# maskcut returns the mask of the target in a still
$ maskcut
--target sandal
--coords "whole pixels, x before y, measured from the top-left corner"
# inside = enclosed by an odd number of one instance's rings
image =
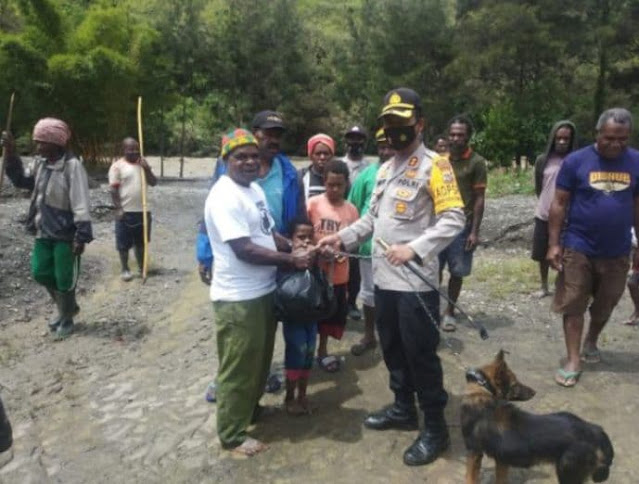
[[[318,365],[325,371],[329,373],[334,373],[340,370],[340,360],[334,355],[328,355],[323,357],[318,356],[317,361]]]
[[[639,324],[639,318],[631,317],[631,318],[623,322],[624,325],[629,326],[638,326]]]
[[[566,370],[561,368],[556,371],[555,377],[555,382],[561,386],[567,388],[571,388],[575,386],[579,380],[582,372],[580,370],[574,371]]]
[[[596,364],[601,362],[601,355],[600,351],[596,348],[590,349],[584,349],[582,352],[581,359],[586,363],[592,364]]]
[[[377,342],[374,340],[366,342],[361,341],[352,346],[350,350],[354,356],[360,356],[369,350],[374,350],[377,346]]]
[[[441,329],[444,331],[448,332],[452,332],[456,331],[456,324],[457,322],[455,317],[448,314],[445,314],[442,318]]]

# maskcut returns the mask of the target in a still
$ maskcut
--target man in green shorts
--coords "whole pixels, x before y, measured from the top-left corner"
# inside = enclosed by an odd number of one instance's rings
[[[66,148],[72,133],[65,122],[54,118],[44,118],[37,122],[33,131],[33,139],[36,143],[37,155],[29,169],[25,170],[20,158],[15,152],[15,143],[10,133],[3,133],[2,140],[5,150],[7,175],[16,187],[33,191],[27,221],[27,230],[36,236],[31,262],[32,277],[45,287],[56,304],[59,316],[48,324],[57,339],[66,338],[73,330],[73,318],[79,311],[75,296],[75,284],[77,280],[79,267],[79,257],[84,250],[85,245],[93,239],[90,215],[90,202],[87,175],[80,159]]]

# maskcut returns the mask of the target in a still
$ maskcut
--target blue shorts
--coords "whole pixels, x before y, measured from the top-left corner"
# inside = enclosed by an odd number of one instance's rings
[[[144,246],[143,229],[143,212],[125,212],[123,218],[115,221],[116,249],[119,251],[127,251],[134,246]],[[148,225],[148,240],[151,241],[151,213],[147,211]]]
[[[450,245],[439,254],[440,272],[447,265],[451,275],[460,278],[467,277],[471,273],[474,250],[469,251],[465,250],[466,242],[470,233],[471,226],[467,226],[450,244]]]

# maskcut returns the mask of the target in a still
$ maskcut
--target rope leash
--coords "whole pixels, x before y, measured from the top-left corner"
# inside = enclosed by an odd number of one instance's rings
[[[438,319],[436,319],[428,307],[419,290],[414,284],[410,277],[409,270],[422,279],[413,269],[405,264],[401,266],[401,273],[413,290],[416,298],[428,318],[441,335],[440,327],[437,323]],[[334,251],[335,256],[346,257],[361,260],[384,259],[387,257],[383,254],[377,255],[365,255],[341,251]],[[451,338],[446,336],[442,338],[445,344],[451,353],[457,360],[460,368],[466,371],[469,367],[464,365],[460,352],[455,350],[451,341]],[[488,339],[488,334],[483,325],[477,323],[467,314],[455,305],[459,311],[463,314],[473,327],[479,331],[481,339]],[[430,284],[428,284],[437,294],[450,302],[448,298]],[[383,241],[377,241],[384,247]]]

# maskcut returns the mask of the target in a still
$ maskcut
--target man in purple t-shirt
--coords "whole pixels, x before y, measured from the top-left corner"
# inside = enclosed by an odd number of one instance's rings
[[[564,334],[568,358],[564,366],[556,372],[555,381],[562,386],[573,387],[581,376],[581,362],[598,363],[601,358],[597,343],[599,335],[624,291],[631,247],[631,228],[639,229],[639,151],[627,147],[632,127],[632,115],[623,108],[614,108],[603,112],[598,121],[596,143],[572,153],[566,158],[557,176],[556,189],[549,216],[549,246],[547,258],[551,266],[559,272],[553,310],[563,315]],[[589,308],[591,321],[582,349],[581,344],[585,312],[592,300]]]

